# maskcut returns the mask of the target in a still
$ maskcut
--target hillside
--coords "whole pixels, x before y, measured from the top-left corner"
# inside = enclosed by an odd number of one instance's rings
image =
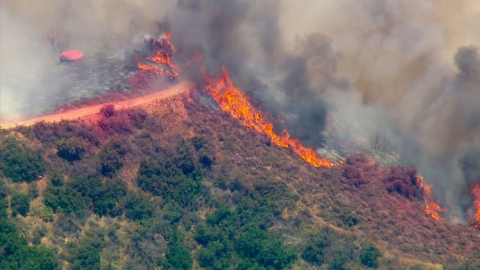
[[[349,157],[343,164],[327,168],[317,168],[307,163],[288,148],[278,147],[265,136],[245,127],[218,108],[213,100],[196,89],[142,107],[121,111],[107,108],[96,122],[66,121],[55,123],[39,123],[32,126],[1,130],[0,159],[1,176],[0,197],[3,201],[0,221],[1,269],[56,269],[56,264],[61,269],[365,269],[473,269],[480,262],[479,231],[468,224],[449,224],[443,221],[436,221],[424,213],[424,197],[414,169],[384,168],[367,156],[358,153]]]

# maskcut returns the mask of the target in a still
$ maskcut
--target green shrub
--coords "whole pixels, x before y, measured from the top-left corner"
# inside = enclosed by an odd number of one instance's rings
[[[343,270],[344,268],[344,266],[347,261],[347,256],[343,250],[337,250],[333,252],[332,257],[330,264],[330,268],[334,270]]]
[[[191,269],[193,264],[193,260],[188,248],[180,244],[176,241],[171,241],[168,246],[168,250],[165,257],[166,258],[165,269],[179,269],[186,270]]]
[[[112,216],[117,216],[121,214],[121,209],[116,209],[118,202],[121,202],[127,195],[127,187],[125,183],[121,180],[117,178],[112,179],[108,179],[103,183],[99,189],[94,195],[90,197],[93,203],[95,213],[101,216],[107,215]]]
[[[196,200],[202,192],[202,187],[200,183],[202,174],[192,145],[182,140],[177,143],[175,150],[169,149],[161,149],[157,153],[142,160],[140,166],[137,179],[138,184],[141,189],[155,196],[161,196],[167,202],[174,202],[183,208],[192,208],[197,206]],[[203,192],[204,197],[208,196],[207,192]]]
[[[31,149],[26,146],[21,144],[15,138],[7,138],[0,146],[0,170],[2,170],[6,177],[10,178],[15,182],[31,182],[37,180],[45,171],[45,162],[42,156],[38,152]]]
[[[272,268],[278,270],[284,269],[290,266],[297,258],[296,254],[292,250],[285,248],[280,240],[271,237],[262,243],[262,247],[260,252],[258,256],[258,263],[268,269]]]
[[[61,211],[67,214],[73,214],[77,213],[81,210],[89,206],[89,202],[84,199],[81,194],[77,190],[63,185],[61,186],[55,186],[52,182],[46,189],[44,193],[44,204],[52,209],[56,212]]]
[[[0,256],[0,269],[31,269],[54,270],[58,267],[54,253],[43,246],[33,247],[28,246],[26,240],[20,236],[14,224],[9,221],[6,212],[5,204],[2,200],[0,203],[0,250],[2,250],[2,254]]]
[[[480,264],[478,265],[464,264],[460,266],[459,269],[460,270],[480,270]]]
[[[44,207],[35,207],[31,208],[30,214],[34,216],[38,216],[39,217],[45,222],[52,222],[54,219],[54,213],[53,211],[50,207],[46,206]]]
[[[125,216],[130,219],[135,221],[136,220],[141,220],[150,218],[152,215],[154,207],[150,201],[144,195],[136,193],[129,193],[126,199],[125,210]]]
[[[381,253],[379,249],[372,245],[364,245],[360,252],[360,260],[362,264],[368,267],[375,268],[379,267],[378,266],[378,259],[381,255]]]
[[[104,149],[99,155],[101,167],[101,173],[106,176],[110,177],[114,175],[122,168],[123,164],[123,159],[121,155],[116,151],[109,149]]]
[[[207,249],[201,249],[198,254],[198,258],[199,264],[202,268],[210,268],[214,266],[215,260],[215,254],[211,251]]]
[[[320,233],[312,237],[307,243],[301,255],[302,259],[311,264],[316,265],[320,265],[324,263],[324,257],[325,249],[331,245],[331,241],[330,236],[326,231],[321,231]]]
[[[6,185],[5,181],[1,175],[0,176],[0,200],[2,200],[8,196],[8,189],[9,191],[7,184]]]
[[[82,139],[75,137],[67,139],[62,139],[57,142],[57,146],[58,156],[68,161],[71,161],[80,160],[83,156],[86,150],[86,146]]]
[[[101,270],[100,252],[102,245],[102,239],[94,238],[87,236],[86,237],[70,247],[69,250],[69,255],[68,259],[71,264],[71,270],[81,270],[85,269],[94,270]]]
[[[183,209],[175,202],[170,202],[166,204],[163,209],[164,211],[164,218],[172,223],[178,222],[182,217],[183,213]]]
[[[20,193],[15,193],[12,195],[11,204],[12,214],[13,216],[17,216],[19,214],[25,217],[29,212],[30,210],[30,197],[27,195]]]

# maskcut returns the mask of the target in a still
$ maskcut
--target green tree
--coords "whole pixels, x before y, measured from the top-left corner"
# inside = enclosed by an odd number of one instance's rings
[[[30,209],[30,200],[29,196],[21,193],[14,193],[12,196],[11,203],[12,215],[15,216],[19,214],[23,216],[25,216],[29,213]]]

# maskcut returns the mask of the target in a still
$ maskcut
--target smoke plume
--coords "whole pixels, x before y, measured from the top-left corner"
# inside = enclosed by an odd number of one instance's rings
[[[46,98],[64,90],[54,85],[35,85],[36,74],[47,67],[58,63],[36,42],[45,32],[54,31],[73,49],[82,49],[86,54],[107,50],[120,54],[145,34],[157,36],[164,31],[172,32],[172,42],[177,48],[177,61],[187,61],[197,50],[203,57],[203,62],[185,71],[183,77],[201,83],[202,77],[198,70],[201,64],[211,76],[218,74],[224,65],[228,68],[236,84],[262,101],[272,115],[280,115],[292,136],[299,138],[308,146],[321,146],[322,134],[329,121],[349,122],[349,132],[367,140],[381,129],[401,155],[403,165],[415,165],[428,184],[434,184],[433,195],[443,203],[450,202],[451,214],[463,219],[468,207],[469,188],[477,180],[478,161],[480,106],[480,64],[477,46],[480,42],[476,30],[480,20],[480,4],[473,0],[443,1],[434,0],[416,1],[383,0],[291,1],[216,0],[142,1],[125,0],[85,1],[48,0],[38,4],[7,0],[2,2],[1,17],[1,62],[0,113],[21,112],[21,105],[33,101],[30,94],[40,92]],[[22,87],[17,87],[16,81],[23,81]]]

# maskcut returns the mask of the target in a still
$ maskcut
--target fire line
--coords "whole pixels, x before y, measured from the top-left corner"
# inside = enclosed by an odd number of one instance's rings
[[[291,139],[287,130],[283,130],[280,135],[276,134],[273,130],[273,124],[268,121],[266,116],[259,110],[253,107],[250,102],[249,97],[240,90],[234,86],[229,77],[227,69],[223,67],[221,76],[217,79],[213,79],[207,76],[203,70],[205,81],[208,83],[205,89],[215,100],[223,111],[227,113],[234,118],[240,121],[243,125],[253,129],[260,133],[268,136],[274,144],[286,148],[290,147],[303,159],[308,163],[316,167],[326,167],[331,168],[334,164],[326,158],[320,158],[316,152],[311,148],[307,148],[302,145],[298,139]]]

